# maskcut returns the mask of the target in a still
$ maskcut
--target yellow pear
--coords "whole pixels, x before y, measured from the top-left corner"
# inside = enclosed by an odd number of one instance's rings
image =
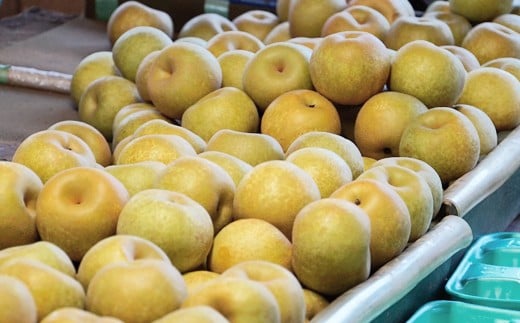
[[[244,69],[242,82],[244,90],[253,100],[256,104],[258,108],[262,111],[275,99],[280,95],[290,90],[303,89],[312,89],[312,83],[309,71],[309,60],[312,54],[312,50],[302,45],[294,44],[286,42],[278,42],[266,46],[255,53]]]
[[[122,323],[124,322],[116,318],[104,316],[100,316],[92,313],[83,309],[76,308],[70,307],[64,307],[55,310],[43,318],[39,323]]]
[[[94,81],[88,86],[81,98],[78,109],[80,120],[92,125],[102,133],[108,141],[112,141],[113,129],[113,124],[114,118],[118,111],[127,105],[141,101],[136,87],[134,83],[122,77],[116,76],[105,76]]]
[[[234,182],[237,187],[244,175],[248,173],[253,167],[249,164],[235,156],[223,152],[217,151],[205,151],[197,155],[215,163],[224,169],[230,175]]]
[[[207,143],[206,151],[218,151],[230,154],[253,166],[255,166],[263,162],[273,160],[283,160],[285,157],[282,146],[280,144],[276,139],[266,134],[242,132],[229,129],[221,129],[214,134]]]
[[[266,108],[262,116],[260,129],[262,133],[272,136],[279,141],[285,151],[296,138],[305,133],[311,131],[322,131],[336,134],[340,134],[341,130],[341,123],[339,114],[334,104],[318,92],[311,90],[302,89],[289,91],[282,94],[273,100]]]
[[[260,119],[258,110],[253,100],[243,91],[234,87],[223,87],[208,94],[186,109],[181,118],[181,126],[197,134],[203,139],[207,141],[218,131],[222,129],[230,129],[243,132],[255,132],[259,129]]]
[[[24,165],[33,171],[41,180],[44,183],[54,175],[63,170],[79,166],[95,167],[96,163],[95,157],[90,147],[82,139],[77,136],[67,132],[57,130],[47,129],[28,135],[19,145],[13,154],[12,161]]]
[[[76,106],[78,107],[81,96],[90,83],[99,78],[105,76],[115,76],[120,75],[120,73],[116,66],[112,56],[112,51],[97,51],[86,56],[77,64],[73,72],[70,87],[70,94]]]
[[[232,21],[225,17],[221,15],[214,13],[207,12],[197,15],[189,19],[182,27],[177,35],[177,39],[181,39],[187,37],[196,37],[206,41],[218,34],[222,32],[233,30],[237,30],[237,28]]]
[[[347,2],[349,6],[359,5],[363,5],[368,6],[377,10],[382,13],[389,22],[391,24],[400,17],[405,16],[414,16],[415,12],[413,7],[409,1],[405,0],[387,0],[383,1],[379,0],[351,0]]]
[[[466,35],[462,42],[461,46],[473,53],[480,63],[480,64],[484,64],[491,60],[504,57],[509,57],[520,58],[520,34],[505,26],[495,22],[483,22],[473,27]]]
[[[309,66],[311,78],[315,89],[334,103],[344,105],[360,105],[373,95],[381,91],[386,83],[390,73],[391,59],[390,53],[381,40],[370,33],[361,31],[345,31],[326,36],[317,44],[312,53]]]
[[[318,147],[308,147],[296,150],[287,156],[286,160],[293,163],[310,174],[318,186],[320,192],[321,198],[329,197],[333,192],[343,185],[351,181],[352,181],[352,173],[348,164],[337,154],[327,149]]]
[[[306,307],[305,323],[310,322],[314,316],[327,307],[330,303],[326,298],[318,293],[306,288],[303,289],[304,294],[304,298]]]
[[[87,123],[75,120],[64,120],[52,124],[48,129],[68,132],[77,136],[83,140],[90,148],[93,153],[97,163],[102,166],[106,166],[112,163],[112,154],[110,144],[99,130]]]
[[[409,241],[412,242],[424,235],[429,228],[433,215],[433,196],[430,188],[425,179],[415,172],[405,167],[397,165],[383,165],[371,167],[358,177],[358,179],[372,179],[387,183],[396,191],[406,204],[408,209],[411,222]]]
[[[233,266],[245,261],[254,260],[262,260],[271,262],[279,265],[289,270],[291,269],[291,260],[292,244],[284,234],[276,227],[272,224],[262,219],[250,218],[246,219],[238,219],[228,224],[221,230],[216,235],[214,239],[212,249],[208,257],[207,265],[210,270],[217,273],[222,273]]]
[[[0,196],[0,250],[11,247],[28,244],[38,240],[38,235],[35,224],[36,210],[36,201],[43,185],[42,181],[38,175],[28,167],[18,163],[6,161],[0,161],[0,190],[3,192]]]
[[[454,106],[454,108],[465,115],[473,124],[478,132],[480,144],[480,156],[481,158],[485,156],[498,145],[498,137],[496,129],[490,117],[482,110],[474,106],[465,104],[459,104]]]
[[[276,160],[272,160],[257,165],[248,173],[244,177],[236,189],[235,198],[233,202],[233,215],[235,219],[255,218],[264,220],[274,225],[280,230],[290,239],[295,216],[303,207],[311,202],[321,198],[319,188],[310,175],[302,169],[288,161]]]
[[[499,68],[504,70],[510,73],[514,76],[520,81],[520,59],[518,58],[506,57],[502,58],[499,58],[489,61],[482,65],[482,67],[490,67]]]
[[[213,279],[220,277],[220,274],[207,270],[201,269],[199,270],[195,270],[187,272],[183,274],[183,278],[185,282],[187,289],[189,295],[205,283]]]
[[[80,261],[86,252],[96,243],[106,237],[115,234],[119,215],[123,207],[129,199],[129,194],[125,187],[118,179],[102,169],[87,167],[74,167],[58,173],[45,183],[40,193],[36,206],[36,225],[41,239],[55,244],[64,250],[73,261]]]
[[[226,323],[230,322],[222,314],[213,308],[209,306],[203,305],[186,308],[183,308],[175,310],[164,316],[156,320],[152,321],[152,323]]]
[[[421,40],[428,41],[438,46],[445,45],[454,45],[455,42],[453,34],[447,23],[439,19],[429,16],[418,17],[412,16],[405,16],[399,18],[393,22],[385,37],[384,42],[388,48],[397,50],[406,44],[415,40]]]
[[[378,159],[393,156],[398,156],[400,139],[405,126],[413,119],[425,112],[429,109],[419,100],[411,95],[393,91],[384,91],[373,96],[363,104],[356,117],[354,127],[354,132],[355,142],[363,156]],[[387,127],[380,127],[382,122],[387,123]]]
[[[424,161],[434,168],[440,177],[444,187],[449,184],[475,167],[478,161],[480,153],[480,143],[477,131],[469,119],[460,112],[448,107],[433,107],[410,122],[403,132],[399,148],[399,156],[410,157],[416,158]]]
[[[28,287],[20,279],[2,274],[0,276],[0,284],[2,287],[0,290],[0,322],[33,323],[37,322],[37,311],[34,299]]]
[[[177,135],[159,134],[150,134],[132,138],[131,140],[122,147],[114,162],[116,164],[129,164],[146,161],[157,161],[166,164],[170,163],[181,156],[188,155],[195,156],[196,152],[193,147],[188,141]]]
[[[156,50],[149,53],[143,57],[136,71],[135,78],[135,83],[140,96],[143,101],[147,102],[151,101],[148,91],[148,85],[147,87],[149,72],[150,68],[153,63],[155,58],[157,57],[161,50]]]
[[[243,50],[231,50],[221,54],[218,58],[218,61],[221,67],[222,71],[222,87],[226,87],[231,86],[243,90],[242,78],[245,67],[249,61],[254,55],[254,53],[249,51]]]
[[[310,0],[291,0],[289,5],[288,18],[291,37],[320,37],[323,26],[326,20],[332,15],[346,8],[346,1],[340,0],[327,0],[318,2]]]
[[[232,208],[235,192],[235,185],[229,174],[222,168],[216,164],[206,159],[196,156],[183,156],[168,164],[165,170],[160,175],[154,187],[169,190],[185,194],[198,203],[207,211],[211,218],[215,234],[219,231],[232,220]]]
[[[30,259],[16,259],[0,266],[0,275],[6,275],[17,278],[25,284],[29,290],[36,305],[37,315],[38,321],[42,320],[47,315],[58,308],[69,307],[83,308],[85,304],[85,292],[82,286],[78,281],[62,272],[38,261]]]
[[[293,251],[292,264],[294,272],[303,286],[325,295],[336,296],[364,281],[369,277],[370,269],[370,221],[365,211],[353,203],[334,198],[326,198],[312,202],[299,211],[294,221],[292,232]]]
[[[266,36],[279,22],[278,16],[270,11],[262,9],[252,9],[244,12],[235,17],[232,21],[238,30],[246,32],[254,36],[262,42]]]
[[[516,32],[520,32],[520,18],[517,14],[509,13],[508,14],[504,14],[497,17],[493,19],[493,22],[495,22],[503,25],[516,31]]]
[[[370,221],[371,230],[370,237],[370,265],[373,271],[397,256],[404,250],[409,240],[411,229],[411,223],[410,214],[404,200],[386,183],[376,181],[372,179],[357,179],[341,187],[332,194],[330,198],[338,198],[355,204],[365,211]]]
[[[174,123],[164,120],[158,119],[154,119],[146,122],[137,128],[134,132],[133,137],[139,137],[144,135],[153,134],[166,134],[175,135],[179,136],[187,141],[191,144],[194,150],[198,153],[203,152],[206,147],[206,142],[199,136],[193,132]]]
[[[361,153],[356,145],[350,140],[340,135],[319,131],[312,131],[301,135],[293,141],[286,151],[286,156],[287,156],[297,150],[307,147],[321,147],[332,151],[339,155],[349,166],[351,170],[353,179],[357,178],[364,170],[363,159]]]
[[[462,47],[455,45],[443,45],[445,46],[441,46],[441,48],[445,49],[452,53],[453,54],[460,60],[464,67],[467,72],[469,72],[480,67],[481,66],[478,60],[474,54],[468,50]]]
[[[143,161],[141,162],[126,164],[112,165],[105,167],[105,171],[106,171],[118,179],[125,187],[130,195],[131,196],[142,190],[153,188],[157,179],[158,179],[160,173],[165,169],[166,165],[163,163],[156,161]]]
[[[179,308],[185,299],[187,293],[185,284],[179,271],[172,265],[162,260],[150,259],[140,259],[129,263],[118,262],[105,267],[94,276],[89,285],[86,297],[86,310],[98,315],[115,317],[127,323],[141,323],[150,322],[163,316]]]
[[[337,32],[348,31],[363,31],[368,32],[380,39],[384,41],[386,34],[390,28],[390,24],[386,18],[378,11],[368,6],[360,5],[354,5],[348,7],[344,10],[338,12],[330,16],[325,22],[322,28],[321,36],[324,37]]]
[[[221,277],[234,277],[248,279],[258,282],[267,287],[274,296],[279,306],[281,317],[281,322],[288,323],[294,323],[303,322],[305,315],[305,301],[302,287],[293,273],[288,269],[277,264],[262,260],[252,260],[242,262],[231,267],[222,273]]]
[[[259,39],[253,35],[245,31],[238,30],[234,31],[226,31],[218,34],[209,39],[205,47],[217,58],[224,53],[228,51],[237,50],[244,50],[249,51],[253,53],[264,47],[264,43]]]
[[[221,87],[222,79],[222,72],[219,64],[216,58],[206,49],[198,45],[186,42],[174,42],[174,43],[162,49],[159,54],[155,57],[154,62],[148,72],[148,78],[147,82],[148,90],[148,94],[154,106],[162,113],[168,117],[174,119],[179,119],[187,108],[205,95]]]
[[[452,33],[454,42],[453,45],[459,46],[468,32],[472,27],[471,23],[464,17],[460,15],[454,13],[448,10],[446,11],[442,11],[432,11],[423,15],[423,17],[433,18],[441,21],[446,23],[450,29]],[[441,3],[439,0],[437,3]],[[446,2],[443,3],[447,4]]]
[[[123,77],[133,82],[136,80],[136,74],[139,66],[145,56],[152,52],[160,50],[173,43],[171,37],[162,31],[156,28],[148,26],[137,26],[121,34],[117,41],[113,44],[112,51],[114,62]]]
[[[219,277],[219,278],[211,280],[201,286],[188,296],[183,303],[181,309],[195,307],[203,305],[212,307],[219,312],[230,321],[238,323],[262,323],[266,322],[281,323],[281,315],[278,303],[272,292],[265,286],[259,282],[250,279],[231,277]]]
[[[114,44],[117,39],[125,32],[130,29],[139,26],[148,26],[157,28],[167,34],[170,38],[173,37],[174,25],[172,18],[165,11],[158,10],[137,1],[127,1],[117,6],[117,7],[111,14],[107,23],[107,32],[108,38],[111,44]]]
[[[502,14],[508,13],[512,10],[513,0],[504,0],[500,1],[488,0],[449,0],[449,7],[452,12],[463,16],[473,23],[478,23],[492,20],[496,17]]]
[[[468,77],[461,96],[457,103],[460,104],[466,104],[474,106],[484,111],[491,119],[495,127],[497,132],[513,129],[520,124],[520,82],[511,74],[500,69],[489,67],[482,67],[468,73]],[[500,96],[495,94],[500,92]]]
[[[289,21],[285,21],[280,23],[276,26],[269,32],[264,39],[264,44],[267,45],[277,42],[285,41],[291,39],[291,37],[289,27]]]
[[[199,204],[183,193],[159,189],[149,189],[137,193],[132,196],[121,212],[117,226],[117,234],[137,236],[148,240],[160,247],[167,255],[175,268],[182,272],[192,270],[203,264],[210,250],[214,232],[211,219],[207,211]],[[98,274],[98,272],[89,283],[89,288]]]

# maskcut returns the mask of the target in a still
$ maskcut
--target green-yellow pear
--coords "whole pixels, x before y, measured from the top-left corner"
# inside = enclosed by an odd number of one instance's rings
[[[234,182],[236,187],[238,185],[245,174],[251,170],[253,166],[233,155],[218,151],[205,151],[198,154],[198,156],[206,159],[215,163],[224,169],[230,175]]]
[[[358,31],[345,31],[329,35],[323,38],[313,50],[309,66],[311,78],[315,89],[334,103],[344,105],[360,105],[373,95],[382,91],[390,73],[391,61],[390,53],[381,40],[368,32]]]
[[[415,12],[413,7],[409,1],[405,0],[387,0],[383,1],[379,0],[348,0],[348,6],[363,5],[368,6],[375,9],[384,15],[391,25],[398,17],[406,16],[414,16]]]
[[[3,179],[0,182],[0,189],[2,193],[0,197],[0,250],[15,246],[27,244],[34,242],[38,240],[38,235],[35,223],[36,212],[35,208],[37,199],[43,185],[42,181],[38,175],[28,167],[18,163],[7,161],[0,161],[0,177]]]
[[[138,68],[145,56],[154,51],[160,50],[169,45],[174,41],[165,33],[157,28],[146,26],[137,26],[123,33],[113,45],[112,50],[113,59],[116,66],[121,73],[123,77],[135,83]]]
[[[147,86],[148,81],[149,71],[154,60],[160,52],[160,50],[156,50],[147,54],[141,61],[136,71],[135,78],[135,83],[139,94],[143,101],[147,102],[151,101],[148,91],[148,84]]]
[[[281,323],[281,315],[278,303],[272,292],[265,286],[259,282],[248,279],[232,277],[220,277],[209,281],[198,288],[186,298],[181,308],[189,308],[202,305],[210,306],[219,312],[230,321],[238,323],[261,323],[266,322],[277,323]]]
[[[76,270],[72,261],[63,249],[62,249],[55,244],[47,241],[39,241],[28,244],[11,247],[0,250],[0,266],[13,260],[18,259],[26,259],[35,260],[40,262],[66,274],[71,277],[75,278]]]
[[[455,45],[445,45],[440,47],[447,50],[453,54],[460,60],[464,67],[467,72],[469,72],[480,67],[481,66],[478,60],[474,54],[468,50],[462,47]]]
[[[242,78],[246,65],[249,61],[254,55],[254,53],[249,51],[243,50],[231,50],[221,54],[218,58],[218,61],[221,67],[222,71],[222,87],[226,87],[231,86],[243,90]]]
[[[484,22],[475,26],[467,33],[460,45],[474,54],[482,65],[491,60],[504,57],[509,57],[520,58],[520,34],[517,32],[505,26],[495,22]]]
[[[171,122],[165,120],[155,119],[146,122],[137,128],[134,132],[133,136],[137,137],[150,134],[165,134],[176,135],[188,141],[196,152],[200,153],[204,151],[206,147],[206,142],[199,136],[193,132],[186,128],[180,126]]]
[[[37,311],[34,299],[28,287],[20,279],[2,274],[0,276],[0,286],[3,286],[0,290],[0,322],[34,323],[37,322]]]
[[[511,74],[500,69],[489,67],[482,67],[468,73],[468,77],[461,96],[457,103],[472,105],[484,111],[491,119],[495,127],[497,132],[511,130],[520,124],[520,82]],[[495,94],[500,93],[500,95]]]
[[[259,127],[260,121],[258,110],[254,102],[246,92],[234,87],[223,87],[207,94],[195,103],[186,109],[181,118],[181,126],[195,133],[207,142],[217,131],[223,129],[230,129],[243,132],[257,132]]]
[[[482,67],[492,67],[502,69],[510,73],[514,76],[520,81],[520,58],[505,57],[503,58],[499,58],[489,61],[482,65]]]
[[[262,9],[252,9],[244,12],[235,17],[232,21],[238,30],[246,32],[254,36],[262,42],[267,35],[279,22],[278,16],[270,11]]]
[[[330,16],[325,22],[322,28],[321,36],[324,37],[337,32],[348,31],[363,31],[368,32],[380,39],[384,41],[386,34],[390,28],[390,24],[386,18],[378,11],[368,6],[360,5],[349,6],[349,7]]]
[[[97,163],[102,166],[106,166],[112,163],[112,154],[110,145],[106,139],[100,131],[91,125],[85,122],[74,120],[62,120],[64,121],[59,121],[51,125],[48,129],[68,132],[81,138],[90,148],[93,153]]]
[[[183,323],[226,323],[230,322],[222,314],[210,306],[204,305],[190,307],[178,309],[156,320],[152,321],[152,323],[176,323],[174,322]]]
[[[177,39],[180,39],[188,37],[194,37],[199,38],[203,40],[208,40],[214,36],[222,32],[233,30],[237,30],[237,27],[228,18],[218,14],[209,12],[207,13],[202,13],[195,16],[188,20],[182,27],[177,35]]]
[[[254,166],[265,161],[274,160],[282,160],[285,158],[282,146],[280,144],[276,139],[268,135],[260,133],[250,133],[237,131],[229,129],[223,129],[216,132],[208,141],[206,151],[218,151],[230,154],[240,159],[253,166]]]
[[[303,288],[305,304],[306,306],[306,318],[305,322],[310,322],[314,316],[327,307],[330,303],[325,297],[316,292],[306,288]]]
[[[262,112],[276,97],[291,90],[302,89],[311,89],[313,87],[309,70],[309,61],[313,50],[301,45],[284,42],[280,42],[271,44],[257,51],[245,67],[242,80],[244,90],[253,100]]]
[[[112,140],[113,130],[113,124],[114,118],[118,111],[127,105],[142,101],[134,83],[120,76],[106,76],[96,80],[89,85],[82,96],[78,106],[79,119],[93,126],[101,132],[109,142]]]
[[[370,276],[370,220],[365,211],[354,203],[334,198],[325,198],[313,202],[304,207],[296,216],[292,230],[293,253],[292,258],[292,264],[294,272],[303,286],[325,295],[336,296],[364,281]]]
[[[149,240],[161,248],[168,256],[172,264],[181,272],[192,270],[203,264],[210,250],[214,232],[211,218],[206,210],[199,204],[185,194],[162,189],[149,189],[137,193],[130,199],[121,212],[117,226],[117,234],[134,235]]]
[[[224,53],[228,51],[237,50],[246,50],[254,53],[255,52],[264,47],[264,43],[259,39],[253,35],[245,31],[237,30],[233,31],[226,31],[218,34],[209,39],[205,47],[217,58]]]
[[[148,93],[152,102],[160,112],[172,119],[180,119],[186,109],[207,94],[221,87],[222,79],[222,71],[218,62],[214,55],[206,49],[200,46],[186,42],[174,42],[174,43],[162,49],[155,59],[148,73]]]
[[[120,74],[119,70],[117,68],[113,59],[111,51],[97,51],[86,56],[78,63],[73,72],[70,87],[70,93],[74,102],[78,107],[81,96],[90,83],[99,78],[105,76],[116,76]]]
[[[36,173],[43,183],[60,171],[74,167],[83,166],[94,167],[96,164],[95,156],[89,146],[79,137],[68,132],[56,130],[47,129],[31,134],[22,141],[13,154],[12,161],[26,166]]]
[[[511,12],[513,5],[513,0],[503,0],[499,1],[491,0],[449,0],[449,7],[450,11],[463,16],[473,23],[478,23],[492,20],[499,15]]]
[[[185,194],[198,203],[207,211],[210,216],[213,223],[214,232],[216,233],[232,220],[232,211],[235,192],[235,185],[233,180],[225,170],[216,164],[206,159],[196,156],[182,156],[167,165],[166,169],[160,174],[155,184],[156,188],[169,190]]]
[[[83,286],[87,290],[91,279],[103,268],[111,264],[118,262],[132,262],[141,259],[156,259],[171,263],[166,253],[158,246],[151,241],[134,235],[116,234],[103,239],[90,248],[84,256],[79,264],[76,278]]]
[[[424,235],[429,228],[433,215],[433,196],[429,186],[424,178],[415,172],[405,167],[397,165],[381,165],[371,167],[360,175],[357,179],[372,179],[389,184],[399,195],[405,203],[408,209],[411,222],[411,227],[409,241],[412,242]]]
[[[222,273],[234,266],[246,261],[257,260],[267,261],[281,266],[291,271],[291,263],[292,243],[279,229],[272,224],[264,220],[255,218],[234,220],[217,233],[214,239],[212,249],[208,257],[207,264],[209,270],[218,273]]]
[[[370,221],[371,230],[370,237],[370,264],[372,271],[382,266],[389,261],[397,256],[404,250],[408,243],[411,230],[411,223],[410,214],[404,201],[397,192],[392,189],[389,184],[369,179],[358,179],[345,185],[336,190],[330,197],[340,199],[356,204],[365,211]]]
[[[397,50],[406,44],[415,40],[425,40],[439,46],[444,45],[454,45],[455,42],[453,34],[448,24],[441,20],[430,16],[417,17],[413,16],[403,16],[394,21],[388,31],[385,37],[384,42],[387,47],[391,49]]]
[[[498,142],[498,137],[496,129],[490,117],[482,110],[474,106],[465,104],[459,104],[454,106],[454,108],[465,115],[473,124],[478,132],[480,144],[480,156],[481,158],[485,156],[493,149],[497,146]]]
[[[165,169],[166,165],[163,163],[156,161],[144,161],[128,164],[110,165],[104,168],[106,171],[118,179],[125,187],[130,195],[131,196],[142,190],[153,188],[156,180],[161,172]]]
[[[114,317],[100,316],[83,309],[71,307],[64,307],[55,310],[43,318],[39,323],[124,323],[124,322]]]
[[[283,160],[272,160],[257,165],[248,173],[244,177],[236,189],[235,198],[233,202],[233,215],[235,219],[255,218],[265,220],[274,225],[286,235],[290,240],[292,231],[293,223],[297,213],[305,206],[310,203],[321,198],[320,192],[317,185],[309,174],[291,162]]]
[[[449,11],[434,11],[424,14],[423,17],[434,18],[441,21],[446,23],[450,29],[453,35],[454,45],[460,46],[464,38],[468,32],[472,27],[471,23],[464,17],[460,15],[454,13],[448,10]],[[438,1],[438,3],[443,3]]]
[[[318,2],[310,0],[291,0],[289,5],[288,18],[291,37],[320,37],[323,25],[330,16],[346,8],[346,1],[340,0],[326,0]]]
[[[454,55],[450,52],[425,40],[415,40],[401,47],[396,53],[393,60],[388,84],[389,90],[405,93],[414,96],[423,102],[427,107],[444,106],[450,106],[456,103],[462,93],[466,78],[466,71],[461,61]]]
[[[434,168],[440,177],[443,185],[447,185],[474,168],[478,161],[480,153],[480,143],[477,131],[469,119],[460,112],[448,107],[434,107],[412,120],[404,130],[401,139],[399,150],[399,156],[410,157],[416,158],[424,161]]]
[[[129,137],[130,141],[124,144],[114,161],[114,164],[129,164],[146,161],[155,161],[167,164],[182,156],[186,155],[195,156],[197,153],[191,144],[183,138],[174,134],[149,134],[136,137]]]
[[[357,178],[364,170],[362,155],[357,146],[351,140],[336,134],[320,131],[312,131],[303,134],[294,140],[285,153],[287,156],[296,150],[308,147],[319,147],[331,150],[337,154],[347,162],[352,172],[353,179]]]
[[[157,28],[167,34],[170,38],[173,37],[174,28],[174,23],[171,17],[166,12],[155,9],[147,5],[137,1],[126,1],[118,6],[111,14],[107,23],[107,32],[108,38],[111,44],[114,44],[116,41],[123,33],[132,28],[140,26],[148,26]]]
[[[37,311],[37,317],[39,321],[56,309],[64,307],[70,307],[83,308],[85,305],[85,292],[82,286],[77,280],[58,270],[33,259],[16,259],[0,266],[0,275],[8,275],[16,278],[23,282],[28,288],[35,302]]]
[[[242,262],[231,267],[222,273],[221,277],[234,277],[248,279],[259,282],[269,289],[276,299],[279,306],[281,317],[281,322],[292,323],[303,322],[305,315],[305,301],[302,288],[300,283],[292,272],[288,269],[277,264],[261,260],[251,260]]]

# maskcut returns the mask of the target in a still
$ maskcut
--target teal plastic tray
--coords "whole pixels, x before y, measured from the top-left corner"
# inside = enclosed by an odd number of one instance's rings
[[[446,292],[455,300],[463,301],[481,305],[520,311],[520,232],[500,232],[481,236],[469,249],[448,281],[445,287]]]
[[[517,311],[484,306],[456,301],[440,300],[427,303],[420,308],[406,323],[436,323],[440,322],[444,323],[461,322],[484,323],[501,323],[520,322],[520,311]]]

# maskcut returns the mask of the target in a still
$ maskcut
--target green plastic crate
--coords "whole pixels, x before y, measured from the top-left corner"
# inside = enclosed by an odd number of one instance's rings
[[[500,232],[483,236],[472,245],[446,284],[445,290],[453,299],[476,304],[520,311],[520,232]]]
[[[457,301],[440,300],[427,303],[420,308],[406,323],[436,323],[440,322],[445,323],[465,322],[480,323],[516,323],[520,322],[520,311],[509,310],[473,304]]]

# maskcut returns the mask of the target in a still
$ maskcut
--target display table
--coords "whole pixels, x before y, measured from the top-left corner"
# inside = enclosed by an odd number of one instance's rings
[[[520,128],[512,132],[504,135],[500,145],[471,172],[451,185],[445,192],[444,205],[440,215],[426,235],[406,248],[402,254],[381,268],[367,280],[339,297],[327,308],[314,318],[312,322],[401,322],[406,320],[424,303],[444,296],[444,284],[460,260],[465,249],[481,234],[506,230],[520,212]],[[103,23],[81,18],[77,18],[30,38],[5,46],[0,45],[0,64],[27,66],[70,74],[83,57],[94,52],[110,49]],[[18,87],[0,85],[0,160],[10,160],[18,144],[29,134],[45,129],[54,123],[62,120],[79,118],[69,95]]]

